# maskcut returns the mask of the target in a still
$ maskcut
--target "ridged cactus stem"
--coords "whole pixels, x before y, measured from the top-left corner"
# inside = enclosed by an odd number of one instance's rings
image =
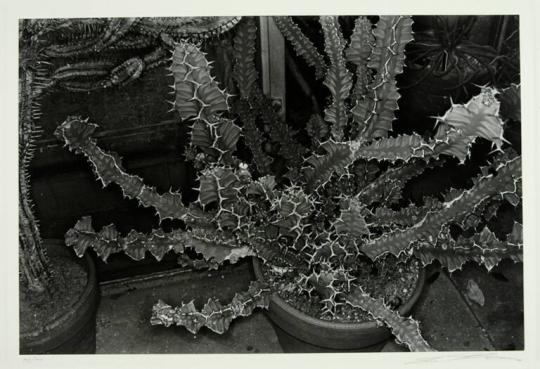
[[[157,36],[164,33],[170,35],[176,39],[198,39],[200,40],[215,37],[230,30],[240,21],[241,17],[233,16],[207,16],[203,17],[153,17],[139,18],[134,27],[139,33]]]
[[[32,206],[24,194],[28,192],[28,184],[20,184],[19,191],[19,270],[23,285],[27,286],[30,291],[41,293],[42,292],[49,291],[52,285],[51,281],[52,276],[47,255],[43,247],[43,244],[39,232],[39,227],[36,219],[32,211]],[[20,178],[21,183],[27,180]]]
[[[60,20],[34,20],[32,27],[38,30],[38,35],[43,36],[48,30],[61,29],[78,42],[71,42],[48,45],[44,51],[49,57],[73,57],[82,56],[106,50],[142,48],[152,43],[160,35],[166,34],[177,40],[182,39],[205,39],[217,36],[229,30],[239,22],[242,17],[162,17],[140,18],[87,18]],[[130,36],[134,34],[138,37],[134,40]]]
[[[469,213],[484,201],[495,196],[502,196],[507,193],[513,193],[517,191],[521,168],[521,157],[517,157],[500,165],[496,176],[491,174],[478,178],[471,189],[465,190],[443,204],[442,209],[428,212],[421,220],[411,227],[386,234],[361,246],[360,250],[372,259],[376,259],[387,253],[398,255],[410,248],[410,246],[419,240],[435,241],[444,225],[453,222],[458,221]]]
[[[396,76],[403,72],[404,56],[405,45],[412,40],[412,17],[396,16],[381,16],[374,30],[375,43],[367,66],[376,71],[374,79],[367,87],[368,92],[365,99],[360,99],[351,111],[355,120],[363,130],[361,137],[368,139],[387,136],[388,131],[392,131],[392,122],[395,117],[394,113],[398,108],[397,102],[400,97],[396,85]]]
[[[456,241],[451,237],[448,229],[443,231],[436,242],[422,242],[416,245],[413,250],[414,254],[425,266],[437,259],[442,266],[446,267],[449,272],[459,271],[467,261],[473,261],[480,265],[484,265],[489,272],[504,259],[509,259],[515,262],[523,262],[523,244],[522,225],[515,222],[511,233],[507,235],[505,240],[499,240],[496,235],[486,227],[480,232],[475,234],[471,237],[467,237],[459,236]]]
[[[324,77],[327,67],[324,61],[324,57],[319,53],[313,43],[304,35],[299,26],[295,24],[291,17],[273,17],[276,25],[285,38],[291,43],[297,55],[301,56],[307,64],[315,69],[316,78],[321,79]]]
[[[54,287],[49,259],[43,245],[37,219],[33,211],[33,204],[31,198],[31,192],[28,169],[29,165],[34,153],[34,144],[36,128],[35,121],[40,117],[39,104],[34,86],[36,77],[33,71],[25,67],[20,73],[19,82],[19,162],[20,166],[19,175],[19,258],[20,276],[22,284],[27,287],[30,291],[39,293],[46,292],[52,292]]]
[[[99,147],[91,137],[97,125],[88,122],[88,120],[83,120],[79,117],[69,117],[60,125],[55,132],[56,137],[64,142],[70,149],[83,154],[91,162],[96,175],[101,181],[104,187],[112,183],[116,183],[121,187],[124,196],[131,199],[137,198],[142,206],[155,208],[160,221],[167,218],[174,219],[179,219],[183,218],[187,211],[182,202],[182,198],[180,193],[170,191],[161,195],[157,192],[155,188],[145,185],[140,177],[126,173],[122,166],[120,158],[112,153],[108,153]]]
[[[365,97],[367,91],[367,87],[371,81],[371,76],[367,67],[367,65],[372,49],[372,45],[374,42],[374,37],[372,31],[372,23],[364,16],[360,16],[355,21],[355,27],[351,36],[349,46],[346,50],[346,54],[347,60],[356,66],[356,82],[354,88],[353,102]]]
[[[106,261],[111,254],[123,252],[134,260],[141,260],[145,258],[146,251],[150,252],[159,262],[165,254],[171,251],[182,254],[186,248],[190,248],[203,256],[205,260],[216,266],[227,260],[235,264],[240,258],[254,254],[248,246],[240,244],[235,237],[227,237],[218,233],[215,227],[204,228],[200,227],[193,227],[187,231],[179,230],[174,230],[170,232],[165,232],[160,229],[154,230],[147,235],[133,230],[127,236],[121,236],[113,224],[104,227],[99,231],[93,230],[91,217],[87,216],[80,219],[75,226],[66,233],[65,239],[66,245],[73,247],[77,255],[82,257],[87,248],[93,249],[102,260]]]
[[[269,298],[272,290],[261,282],[257,281],[251,283],[247,291],[236,293],[232,300],[229,304],[223,305],[216,298],[210,298],[201,310],[196,309],[194,300],[174,308],[161,300],[153,306],[151,320],[151,324],[169,326],[173,325],[180,326],[185,326],[187,330],[194,334],[198,332],[204,326],[219,334],[223,334],[228,329],[231,322],[236,318],[251,315],[254,309],[259,308],[267,308],[270,300]]]
[[[360,288],[357,288],[346,297],[346,301],[354,307],[358,307],[366,311],[375,318],[385,323],[396,337],[398,342],[405,344],[411,351],[420,352],[436,351],[425,341],[420,332],[419,323],[410,317],[406,318],[401,316],[395,311],[386,306],[383,299],[376,299],[370,296]]]
[[[236,112],[243,123],[242,131],[244,139],[252,154],[255,167],[260,175],[264,175],[270,172],[271,166],[273,159],[263,151],[264,143],[264,137],[256,125],[256,120],[257,116],[251,107],[248,101],[244,100],[240,100],[236,102],[235,107]]]
[[[253,18],[247,18],[238,26],[234,40],[234,52],[235,64],[233,70],[233,77],[237,83],[241,98],[248,99],[254,93],[253,89],[257,87],[258,73],[254,63],[256,52],[257,28]]]
[[[325,50],[329,58],[330,62],[324,84],[330,90],[332,97],[332,103],[325,111],[325,120],[331,123],[331,130],[333,138],[337,141],[341,141],[344,137],[345,131],[348,121],[348,116],[346,100],[349,96],[350,91],[352,87],[352,75],[346,67],[344,55],[344,42],[339,25],[337,17],[324,16],[319,18],[325,37]]]

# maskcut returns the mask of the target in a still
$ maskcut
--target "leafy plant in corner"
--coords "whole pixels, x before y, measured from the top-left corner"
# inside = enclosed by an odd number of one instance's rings
[[[443,93],[456,99],[466,91],[471,82],[480,83],[481,80],[495,83],[505,76],[507,80],[519,74],[519,52],[515,46],[510,46],[511,42],[515,42],[512,38],[516,36],[517,29],[509,35],[505,35],[511,16],[502,16],[501,27],[494,45],[476,43],[471,40],[473,34],[483,28],[477,28],[478,16],[434,16],[428,18],[430,26],[415,33],[415,42],[411,44],[408,50],[407,67],[416,72],[414,81],[402,88],[409,88],[417,86],[426,80],[432,82],[439,80],[441,85],[439,87]]]
[[[212,76],[212,66],[198,45],[184,41],[175,42],[169,67],[174,78],[175,99],[172,103],[183,123],[191,126],[191,144],[186,154],[198,170],[198,199],[186,205],[180,193],[172,191],[160,194],[140,178],[125,171],[118,155],[102,150],[92,137],[97,125],[79,117],[71,116],[57,128],[56,135],[72,150],[87,157],[104,187],[114,182],[121,188],[125,197],[138,200],[141,206],[154,207],[160,219],[172,218],[182,220],[185,227],[168,232],[157,229],[146,235],[135,231],[121,236],[113,224],[98,231],[93,229],[90,217],[84,217],[65,235],[66,243],[80,255],[90,247],[105,261],[111,253],[123,252],[135,260],[143,259],[147,250],[159,261],[167,252],[177,252],[186,263],[185,251],[190,248],[202,257],[191,264],[215,268],[226,262],[234,263],[247,256],[258,257],[274,273],[288,275],[298,293],[318,297],[327,316],[335,315],[345,305],[364,310],[390,327],[397,339],[415,351],[433,350],[420,334],[419,323],[410,317],[401,317],[384,299],[371,296],[357,276],[363,258],[377,262],[392,254],[402,260],[416,256],[425,265],[437,259],[452,272],[470,259],[490,269],[503,258],[521,261],[521,225],[516,222],[507,238],[501,241],[484,225],[503,201],[517,206],[520,201],[521,159],[512,149],[505,149],[504,122],[499,113],[500,103],[496,96],[516,91],[516,85],[502,92],[486,86],[466,104],[453,104],[444,115],[435,118],[436,128],[429,137],[416,134],[390,136],[400,96],[395,77],[403,71],[405,46],[412,41],[412,18],[405,16],[381,16],[374,25],[366,17],[358,17],[350,41],[343,37],[337,17],[324,16],[320,18],[326,56],[321,55],[290,17],[274,17],[275,22],[297,53],[310,65],[329,92],[329,103],[322,117],[314,115],[305,125],[311,141],[305,145],[297,140],[299,134],[276,114],[258,86],[255,62],[256,22],[247,17],[236,27],[234,75],[240,96],[231,97]],[[193,334],[204,326],[222,334],[236,317],[249,315],[256,307],[267,308],[271,294],[279,291],[279,286],[254,280],[247,291],[238,292],[230,302],[223,303],[212,297],[200,310],[192,302],[173,307],[160,300],[153,308],[151,324],[183,325]],[[489,140],[495,149],[490,164],[482,168],[468,189],[450,189],[443,199],[425,198],[422,204],[399,206],[405,184],[429,168],[437,167],[447,158],[457,158],[461,164],[469,158],[471,148],[477,139]],[[470,237],[451,235],[450,228],[455,227],[473,231]],[[240,139],[249,149],[250,155],[237,151]]]

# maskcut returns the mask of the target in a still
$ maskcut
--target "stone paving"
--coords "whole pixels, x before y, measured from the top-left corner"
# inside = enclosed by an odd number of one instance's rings
[[[149,317],[153,303],[160,299],[172,305],[189,301],[195,297],[201,302],[214,295],[224,299],[231,299],[234,293],[247,287],[252,277],[249,262],[245,262],[217,271],[182,273],[168,278],[166,284],[162,279],[111,284],[102,286],[102,297],[97,319],[97,354],[122,353],[153,354],[162,353],[276,353],[283,352],[270,322],[261,310],[247,318],[236,320],[225,334],[219,335],[203,328],[196,336],[181,327],[150,326]],[[421,322],[421,329],[426,340],[439,351],[523,350],[523,289],[522,264],[504,263],[489,273],[474,265],[468,265],[461,271],[449,275],[433,267],[428,268],[426,286],[412,314]],[[407,351],[403,347],[389,341],[382,351]]]

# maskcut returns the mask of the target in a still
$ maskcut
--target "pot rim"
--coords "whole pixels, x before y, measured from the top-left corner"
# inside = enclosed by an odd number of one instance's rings
[[[271,302],[275,303],[281,309],[285,311],[289,314],[295,316],[299,319],[314,325],[326,328],[344,330],[348,330],[371,329],[381,327],[381,325],[376,321],[349,323],[351,322],[338,322],[319,319],[311,316],[293,307],[289,304],[276,293],[271,294]],[[411,310],[422,292],[425,281],[425,270],[422,266],[419,270],[418,277],[413,293],[409,299],[397,310],[403,316]],[[254,256],[252,260],[256,278],[264,281],[261,269],[261,263],[258,257]]]
[[[88,301],[92,300],[92,295],[95,295],[97,290],[96,271],[95,266],[89,254],[85,253],[84,255],[85,267],[83,267],[87,273],[87,281],[84,290],[73,304],[67,307],[64,307],[66,313],[59,316],[57,318],[50,321],[42,327],[37,330],[27,331],[20,331],[20,339],[25,340],[31,340],[33,344],[37,344],[41,341],[39,337],[42,335],[55,330],[64,325],[71,320],[78,320],[80,316],[79,312],[89,308],[88,306]],[[60,239],[44,239],[42,243],[57,244],[62,244],[63,247],[66,247],[64,241]]]

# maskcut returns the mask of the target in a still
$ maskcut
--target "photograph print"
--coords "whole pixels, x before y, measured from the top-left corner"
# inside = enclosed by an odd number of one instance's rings
[[[524,337],[520,64],[519,15],[324,15],[316,16],[237,16],[19,19],[19,354],[123,354],[485,351],[524,350]]]

